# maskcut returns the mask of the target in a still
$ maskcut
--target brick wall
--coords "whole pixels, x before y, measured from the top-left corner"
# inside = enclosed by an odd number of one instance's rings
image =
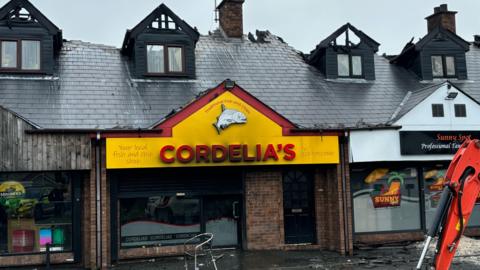
[[[280,249],[283,245],[284,239],[283,205],[282,176],[281,172],[250,172],[245,175],[245,189],[246,233],[247,245],[245,248],[249,250],[272,249]]]
[[[423,232],[405,232],[401,233],[389,233],[369,234],[365,234],[355,235],[355,246],[362,245],[374,245],[381,244],[398,243],[408,241],[420,241],[424,240],[424,236]]]
[[[44,265],[46,261],[46,256],[43,254],[39,254],[37,255],[4,256],[0,256],[0,263],[1,267],[13,266],[40,265]],[[50,260],[52,264],[64,264],[73,261],[74,257],[73,253],[60,253],[56,254],[51,254]]]
[[[101,217],[102,241],[101,253],[102,255],[102,269],[107,268],[111,263],[111,250],[110,245],[111,241],[110,236],[110,189],[109,180],[107,179],[106,168],[106,144],[105,140],[102,140],[101,151],[101,188],[100,186],[102,202],[101,203],[101,211],[102,219]]]

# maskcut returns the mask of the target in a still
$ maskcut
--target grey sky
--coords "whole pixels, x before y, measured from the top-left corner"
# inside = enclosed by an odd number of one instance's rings
[[[357,0],[337,0],[333,1],[315,0],[246,0],[244,6],[244,29],[245,33],[268,29],[272,33],[281,37],[292,46],[301,51],[308,52],[314,48],[316,44],[346,22],[350,22],[381,44],[379,53],[397,54],[411,37],[419,38],[426,34],[426,22],[424,18],[433,13],[433,7],[446,2],[451,10],[457,11],[457,34],[469,41],[473,40],[473,34],[480,34],[480,21],[479,17],[480,1],[476,0]],[[198,27],[200,33],[204,34],[216,28],[213,18],[214,0],[65,0],[30,0],[63,31],[65,38],[117,46],[121,46],[126,29],[133,27],[156,7],[163,2],[190,25]],[[0,0],[2,5],[9,1]]]

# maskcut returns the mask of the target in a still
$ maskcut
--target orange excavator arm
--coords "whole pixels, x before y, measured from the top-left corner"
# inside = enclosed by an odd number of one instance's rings
[[[431,240],[438,235],[437,249],[436,247],[433,264],[434,269],[439,270],[448,270],[459,245],[460,239],[465,229],[473,210],[480,191],[480,140],[469,140],[464,142],[455,155],[451,162],[446,174],[446,182],[432,226],[428,232],[427,237],[422,254],[416,269],[421,269],[424,258],[428,250]]]

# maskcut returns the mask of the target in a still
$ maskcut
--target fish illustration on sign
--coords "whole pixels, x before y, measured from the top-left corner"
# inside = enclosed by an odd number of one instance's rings
[[[223,103],[221,106],[222,113],[217,118],[217,122],[213,124],[217,131],[219,135],[221,131],[226,129],[228,127],[233,124],[243,124],[247,122],[247,118],[246,117],[243,113],[233,109],[227,109]]]

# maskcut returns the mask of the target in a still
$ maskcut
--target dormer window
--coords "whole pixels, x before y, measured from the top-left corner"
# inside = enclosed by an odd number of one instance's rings
[[[306,60],[308,63],[316,67],[324,74],[327,79],[348,78],[361,78],[367,80],[375,80],[375,69],[374,58],[380,44],[375,41],[364,33],[348,23],[341,27],[317,45],[316,49],[312,51]]]
[[[337,55],[338,71],[338,76],[341,77],[362,77],[362,57],[358,55],[340,54]]]
[[[191,78],[195,76],[195,45],[199,38],[199,33],[193,28],[175,14],[166,5],[162,4],[130,31],[128,30],[122,46],[122,53],[129,56],[133,63],[133,71],[136,77],[149,77],[149,79],[156,77],[180,77]]]
[[[8,40],[4,40],[0,42],[1,52],[0,56],[1,60],[1,67],[3,70],[22,71],[40,71],[40,41],[34,40],[24,40],[16,41]]]
[[[456,76],[455,65],[455,56],[435,55],[431,57],[432,67],[432,71],[433,77],[437,78],[454,77]]]

